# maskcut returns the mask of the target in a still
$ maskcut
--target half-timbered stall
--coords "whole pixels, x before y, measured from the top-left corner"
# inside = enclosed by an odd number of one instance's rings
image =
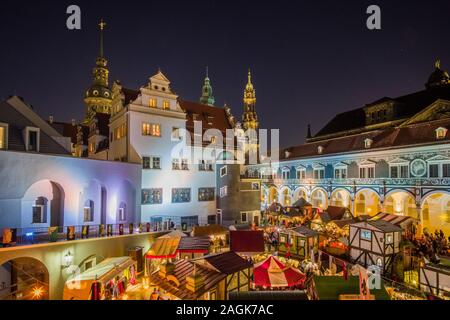
[[[353,261],[365,267],[375,265],[379,267],[382,273],[390,273],[392,269],[395,255],[399,253],[403,229],[395,224],[382,220],[378,220],[372,221],[368,220],[350,225],[349,244],[350,256]]]
[[[443,297],[450,300],[450,267],[431,264],[424,264],[420,269],[419,277],[420,289],[425,292],[433,295]]]
[[[324,211],[317,211],[311,223],[311,228],[320,232],[321,231],[325,232],[328,224],[332,222],[341,221],[353,221],[353,216],[348,208],[344,207],[334,206],[330,206]]]
[[[160,269],[150,274],[150,282],[164,291],[164,298],[176,300],[227,300],[230,292],[250,291],[250,282],[253,276],[253,264],[233,252],[228,252],[207,256],[202,259],[194,261],[183,260],[179,260],[174,263],[169,263],[161,265]]]
[[[302,258],[309,257],[312,249],[316,253],[318,249],[318,241],[319,233],[315,231],[304,226],[299,226],[299,227],[288,229],[284,229],[279,232],[279,253],[287,256],[291,256],[290,255]]]

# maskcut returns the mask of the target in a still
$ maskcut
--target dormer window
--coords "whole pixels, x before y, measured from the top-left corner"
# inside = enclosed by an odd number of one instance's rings
[[[290,179],[290,168],[286,167],[285,166],[282,170],[282,179],[286,180]]]
[[[365,146],[366,150],[367,149],[371,148],[373,141],[372,139],[368,138],[364,140]]]
[[[287,150],[285,152],[285,158],[289,158],[291,154],[291,152]]]
[[[27,127],[23,130],[25,130],[24,134],[24,138],[27,152],[28,151],[37,152],[39,152],[40,136],[40,130],[39,128],[31,127]]]
[[[324,147],[322,146],[318,146],[317,150],[318,154],[322,154],[324,150]]]
[[[435,130],[436,134],[436,139],[444,139],[446,137],[448,130],[449,129],[442,127],[440,127]]]

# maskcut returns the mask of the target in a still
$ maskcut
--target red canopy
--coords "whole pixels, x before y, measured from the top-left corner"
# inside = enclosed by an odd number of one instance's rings
[[[254,283],[256,286],[267,287],[290,287],[299,285],[303,285],[306,278],[306,276],[296,269],[292,267],[287,267],[272,255],[265,260],[261,262],[254,265]]]

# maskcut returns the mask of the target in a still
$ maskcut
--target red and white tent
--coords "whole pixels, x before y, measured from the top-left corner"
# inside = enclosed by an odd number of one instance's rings
[[[301,286],[305,282],[306,276],[298,270],[292,267],[287,267],[272,255],[263,261],[254,265],[254,285],[258,287],[271,287],[275,288],[286,287]]]

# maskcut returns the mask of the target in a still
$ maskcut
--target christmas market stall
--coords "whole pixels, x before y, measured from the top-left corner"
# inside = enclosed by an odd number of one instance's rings
[[[78,275],[72,277],[66,281],[63,293],[63,300],[104,300],[126,298],[126,293],[127,285],[136,285],[136,262],[129,257],[116,257],[114,258],[108,258],[91,268]]]
[[[382,273],[391,273],[395,256],[400,252],[400,243],[402,239],[403,228],[383,220],[376,220],[374,221],[368,220],[356,223],[350,225],[349,244],[350,251],[349,253],[352,260],[365,267],[372,265],[380,267]]]
[[[379,213],[371,218],[369,219],[372,221],[381,220],[389,222],[402,228],[403,230],[404,235],[408,238],[416,233],[418,222],[418,220],[412,217],[408,216],[404,216],[392,214],[384,213]]]
[[[283,218],[285,219],[287,218],[286,213],[284,208],[281,204],[277,202],[273,202],[266,210],[265,212],[267,223],[272,226],[282,224],[283,220]]]
[[[317,211],[311,223],[311,228],[317,231],[322,232],[332,231],[334,226],[331,226],[330,230],[327,230],[327,225],[332,222],[342,221],[346,221],[351,222],[355,220],[349,209],[345,207],[333,206],[329,206],[326,210],[322,211]]]
[[[261,230],[251,231],[253,230],[240,230],[238,231],[230,231],[230,251],[236,252],[242,256],[248,257],[265,252],[264,236],[264,232]]]
[[[248,291],[250,288],[250,281],[253,275],[253,266],[250,262],[233,252],[232,251],[206,256],[195,261],[179,260],[173,263],[167,263],[150,275],[150,280],[152,284],[158,287],[157,291],[160,299],[171,300],[227,300],[229,292],[240,291]]]
[[[301,197],[291,206],[289,206],[285,207],[285,215],[290,218],[290,222],[294,224],[301,223],[303,223],[307,220],[309,220],[313,218],[313,208],[312,204],[307,201],[302,197]]]
[[[303,289],[306,276],[298,270],[290,266],[287,266],[279,261],[276,257],[270,255],[267,259],[254,265],[254,277],[253,284],[255,288],[260,288],[264,289],[271,288],[276,288]]]
[[[228,229],[220,225],[216,224],[212,224],[204,226],[194,226],[190,236],[199,237],[206,236],[210,238],[212,245],[212,251],[215,252],[228,245],[229,241],[228,237],[229,237]]]
[[[279,252],[287,257],[292,255],[296,257],[305,258],[311,256],[311,249],[315,253],[318,249],[318,239],[319,233],[315,231],[304,226],[299,226],[299,227],[288,229],[283,229],[279,231]]]

